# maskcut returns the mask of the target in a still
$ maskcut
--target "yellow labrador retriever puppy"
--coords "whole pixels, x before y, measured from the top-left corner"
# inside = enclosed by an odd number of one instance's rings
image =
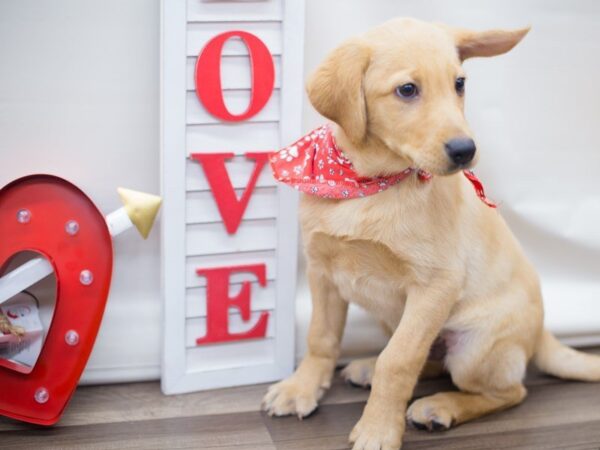
[[[464,116],[464,72],[461,64],[466,58],[499,55],[512,49],[525,35],[529,29],[476,32],[408,19],[395,19],[344,43],[330,54],[307,83],[308,95],[316,110],[335,123],[303,138],[310,147],[331,130],[332,140],[328,163],[356,171],[361,188],[372,188],[371,181],[382,182],[382,189],[352,198],[346,191],[302,196],[301,219],[313,308],[308,340],[308,352],[292,377],[270,387],[263,404],[270,415],[294,414],[301,418],[311,413],[332,381],[349,302],[354,302],[371,312],[389,331],[391,338],[377,359],[354,361],[343,373],[351,381],[373,387],[361,418],[349,435],[355,450],[399,449],[407,420],[418,428],[443,429],[522,402],[527,392],[522,383],[528,361],[532,358],[539,368],[557,377],[593,381],[600,381],[600,358],[566,348],[543,328],[543,308],[538,276],[499,213],[481,200],[462,171],[476,163],[476,147]],[[435,340],[445,343],[444,365],[460,391],[439,393],[408,404]],[[272,160],[292,161],[299,149],[295,146]]]

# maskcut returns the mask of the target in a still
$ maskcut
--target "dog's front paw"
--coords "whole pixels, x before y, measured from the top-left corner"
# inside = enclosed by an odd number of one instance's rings
[[[365,410],[365,412],[350,434],[349,441],[354,444],[352,450],[400,450],[405,426],[404,421],[399,422],[394,419],[395,415],[377,415],[373,416],[367,415]]]
[[[271,416],[297,415],[299,419],[306,417],[316,410],[318,405],[318,401],[323,395],[323,389],[317,388],[310,388],[306,383],[302,383],[293,376],[292,377],[271,386],[268,391],[263,400],[263,409]]]

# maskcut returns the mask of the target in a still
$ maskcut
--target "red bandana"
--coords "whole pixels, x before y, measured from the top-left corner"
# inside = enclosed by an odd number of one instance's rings
[[[271,167],[275,178],[279,181],[287,184],[304,193],[332,199],[345,199],[365,197],[383,191],[400,182],[415,172],[420,180],[424,182],[428,181],[433,177],[430,173],[412,168],[408,168],[398,174],[380,177],[360,177],[354,169],[352,164],[336,145],[332,130],[329,125],[323,125],[300,139],[293,144],[274,153],[270,159]],[[497,206],[485,196],[482,184],[471,171],[465,170],[464,174],[473,185],[479,197],[484,203],[493,208]]]

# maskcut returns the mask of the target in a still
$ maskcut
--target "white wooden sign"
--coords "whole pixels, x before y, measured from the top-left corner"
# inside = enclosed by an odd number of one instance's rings
[[[167,394],[271,381],[287,376],[294,368],[294,314],[297,249],[297,194],[289,188],[275,185],[264,155],[298,139],[301,122],[303,33],[304,0],[256,0],[250,1],[162,0],[162,187],[164,199],[162,229],[164,320],[164,339],[162,369],[162,390]]]

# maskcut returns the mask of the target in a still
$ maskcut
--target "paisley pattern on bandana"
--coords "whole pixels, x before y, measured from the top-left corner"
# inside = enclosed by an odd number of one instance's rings
[[[357,174],[352,164],[337,146],[333,134],[331,126],[327,124],[314,130],[291,145],[273,153],[270,157],[270,163],[275,179],[291,186],[304,193],[330,199],[348,199],[365,197],[381,192],[400,182],[416,172],[419,180],[426,182],[432,178],[431,174],[425,171],[412,168],[408,168],[398,174],[382,177],[362,177]],[[465,170],[464,175],[472,184],[478,196],[484,203],[493,208],[497,206],[485,196],[482,184],[472,172]]]

